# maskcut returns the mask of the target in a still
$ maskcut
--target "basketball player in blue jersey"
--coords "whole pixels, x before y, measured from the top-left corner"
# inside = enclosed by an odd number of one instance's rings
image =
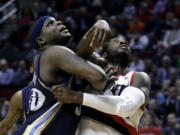
[[[77,135],[138,135],[138,127],[139,121],[144,111],[144,106],[146,102],[147,98],[149,94],[151,82],[149,77],[146,73],[142,72],[125,72],[125,68],[127,67],[130,60],[131,54],[130,49],[126,40],[123,36],[117,36],[109,41],[105,46],[105,51],[107,54],[107,58],[112,65],[114,65],[114,69],[116,70],[116,74],[117,80],[107,85],[103,93],[101,92],[98,96],[96,91],[96,94],[92,94],[79,92],[75,92],[70,90],[66,87],[59,85],[53,87],[52,90],[56,98],[60,101],[66,103],[78,103],[87,107],[82,107],[82,117],[80,123],[78,127],[78,131]]]
[[[4,120],[0,124],[0,135],[5,135],[10,128],[17,120],[20,116],[22,110],[23,111],[24,117],[24,121],[15,134],[18,135],[60,135],[74,135],[79,121],[79,117],[75,113],[76,105],[72,104],[64,104],[57,101],[51,91],[51,86],[58,84],[65,86],[69,84],[70,75],[74,75],[79,76],[87,80],[91,85],[91,86],[97,90],[101,90],[105,88],[107,77],[103,70],[98,66],[94,64],[89,61],[83,59],[67,48],[63,46],[67,43],[71,36],[69,32],[66,28],[61,21],[54,20],[55,18],[48,16],[42,16],[37,22],[33,30],[32,35],[32,42],[34,46],[38,51],[38,55],[35,57],[33,67],[34,65],[34,74],[33,81],[27,86],[23,90],[16,92],[13,96],[11,100],[11,104],[7,115]],[[91,51],[92,51],[105,41],[110,31],[109,27],[105,21],[98,21],[83,38],[80,43],[80,45],[91,46]],[[83,55],[80,50],[77,54]]]

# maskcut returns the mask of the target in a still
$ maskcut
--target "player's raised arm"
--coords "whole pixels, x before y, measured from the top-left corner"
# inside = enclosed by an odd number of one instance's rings
[[[6,135],[9,129],[14,125],[21,115],[22,105],[22,91],[19,91],[17,92],[12,96],[10,104],[10,109],[9,107],[8,113],[4,119],[0,122],[0,135]]]
[[[59,69],[64,71],[70,74],[79,76],[86,79],[95,89],[99,90],[103,90],[106,84],[107,77],[103,69],[98,66],[94,64],[89,61],[83,59],[69,49],[65,47],[59,46],[55,46],[50,48],[46,51],[44,58],[45,56],[48,61],[50,62],[48,63],[53,65],[52,66],[58,70]]]

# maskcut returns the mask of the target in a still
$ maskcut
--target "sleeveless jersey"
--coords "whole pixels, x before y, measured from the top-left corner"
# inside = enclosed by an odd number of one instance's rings
[[[143,108],[139,108],[134,114],[128,117],[122,117],[115,115],[107,114],[88,107],[82,107],[82,116],[78,129],[79,130],[77,134],[86,135],[90,134],[93,135],[138,135],[138,132],[137,132],[139,121],[143,113]],[[104,92],[104,95],[113,95],[120,96],[122,92],[124,89],[132,84],[135,72],[128,72],[125,76],[117,75],[118,79],[107,87]]]
[[[24,120],[23,124],[19,127],[15,135],[74,135],[77,128],[77,126],[79,122],[79,118],[80,117],[75,114],[76,105],[74,104],[63,104],[57,101],[50,90],[50,85],[48,86],[40,77],[40,58],[41,54],[40,53],[37,57],[34,75],[33,77],[33,81],[27,86],[22,90],[23,102],[23,108]],[[66,79],[66,80],[58,84],[60,84],[66,86],[68,85],[69,78]]]

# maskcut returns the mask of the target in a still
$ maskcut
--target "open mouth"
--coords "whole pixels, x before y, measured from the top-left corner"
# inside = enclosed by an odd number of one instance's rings
[[[121,44],[121,46],[119,48],[126,50],[128,50],[128,48],[126,44]]]
[[[59,32],[67,31],[66,27],[64,27],[60,29]]]
[[[126,47],[120,47],[121,49],[128,50],[128,48]]]

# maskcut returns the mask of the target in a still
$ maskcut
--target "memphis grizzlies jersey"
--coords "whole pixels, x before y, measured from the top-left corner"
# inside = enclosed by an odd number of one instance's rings
[[[91,131],[97,132],[97,135],[104,135],[108,134],[119,135],[138,135],[137,129],[138,127],[139,121],[143,113],[143,108],[139,108],[134,114],[128,117],[122,117],[101,112],[91,108],[86,107],[82,107],[82,117],[79,125],[78,130],[80,129],[81,134],[88,135],[90,130]],[[103,94],[106,95],[110,95],[121,96],[121,94],[124,90],[126,87],[130,86],[133,82],[135,72],[128,72],[127,74],[123,76],[121,75],[117,75],[118,79],[112,83],[108,85]]]
[[[40,77],[39,72],[40,62],[40,58],[41,54],[38,54],[36,62],[36,66],[32,82],[22,90],[23,102],[23,109],[24,119],[23,123],[18,129],[15,135],[74,135],[77,128],[77,126],[79,122],[79,118],[80,118],[75,112],[77,105],[73,104],[63,104],[57,101],[50,90],[50,86],[46,85],[46,84]],[[68,79],[69,81],[68,77],[67,79],[59,84],[66,86],[68,85]]]

